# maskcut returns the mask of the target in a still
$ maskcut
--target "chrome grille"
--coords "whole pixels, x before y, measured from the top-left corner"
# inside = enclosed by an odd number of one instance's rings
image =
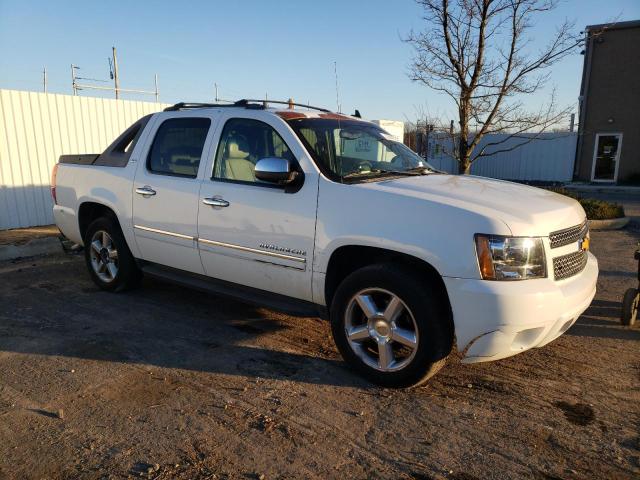
[[[553,259],[554,275],[555,280],[560,280],[568,278],[581,272],[586,267],[588,256],[588,251],[578,251],[569,254],[557,257]]]
[[[565,229],[553,232],[549,236],[551,248],[555,248],[570,244],[578,241],[585,237],[588,232],[588,225],[586,219],[582,224]]]

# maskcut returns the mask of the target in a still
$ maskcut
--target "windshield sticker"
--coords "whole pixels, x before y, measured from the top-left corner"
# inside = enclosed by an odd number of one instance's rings
[[[369,152],[371,151],[371,147],[369,139],[368,138],[366,139],[358,139],[356,144],[355,151],[358,152]]]

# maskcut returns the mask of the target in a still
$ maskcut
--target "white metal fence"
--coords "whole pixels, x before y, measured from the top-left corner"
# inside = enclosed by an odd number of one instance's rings
[[[52,224],[52,203],[49,190],[51,169],[61,154],[100,153],[126,128],[142,116],[166,108],[166,104],[8,90],[0,90],[0,229]],[[553,134],[549,133],[515,150],[478,160],[472,167],[472,174],[497,178],[518,180],[571,181],[577,134]],[[453,173],[457,173],[457,164],[445,152],[450,149],[445,138],[438,138],[434,135],[430,140],[429,161],[437,168]],[[480,146],[500,140],[500,136],[486,136]],[[507,148],[520,139],[514,139],[495,148]]]
[[[471,173],[475,175],[512,180],[567,182],[572,180],[577,138],[577,133],[545,133],[538,136],[527,143],[511,151],[499,153],[488,157],[482,157],[472,164]],[[458,163],[445,152],[451,151],[450,138],[433,135],[429,142],[429,150],[428,161],[436,168],[452,173],[458,173]],[[487,153],[499,150],[506,150],[527,140],[523,138],[512,138],[504,141],[508,135],[486,135],[478,145],[477,150],[490,143],[505,142],[485,149]]]
[[[100,153],[128,126],[144,115],[161,110],[168,105],[157,103],[132,101],[8,90],[0,90],[0,229],[5,229],[49,224],[53,223],[51,198],[49,188],[51,170],[61,154]]]

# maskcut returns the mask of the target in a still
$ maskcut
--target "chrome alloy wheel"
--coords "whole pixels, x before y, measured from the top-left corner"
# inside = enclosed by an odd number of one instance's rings
[[[105,230],[98,230],[93,235],[90,246],[90,258],[92,267],[97,276],[103,281],[107,283],[114,281],[118,272],[118,253],[111,237]]]
[[[345,332],[349,345],[359,358],[367,365],[379,371],[387,372],[400,370],[410,363],[416,354],[419,340],[417,325],[412,313],[405,303],[397,296],[391,292],[378,288],[369,288],[356,293],[350,300],[345,312]]]

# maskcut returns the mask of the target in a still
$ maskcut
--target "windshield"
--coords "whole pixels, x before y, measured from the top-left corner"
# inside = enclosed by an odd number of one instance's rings
[[[394,140],[389,134],[375,125],[363,121],[315,118],[289,119],[289,124],[303,142],[323,172],[337,180],[378,177],[392,175],[404,175],[413,174],[418,175],[436,171],[425,160],[403,144]]]

